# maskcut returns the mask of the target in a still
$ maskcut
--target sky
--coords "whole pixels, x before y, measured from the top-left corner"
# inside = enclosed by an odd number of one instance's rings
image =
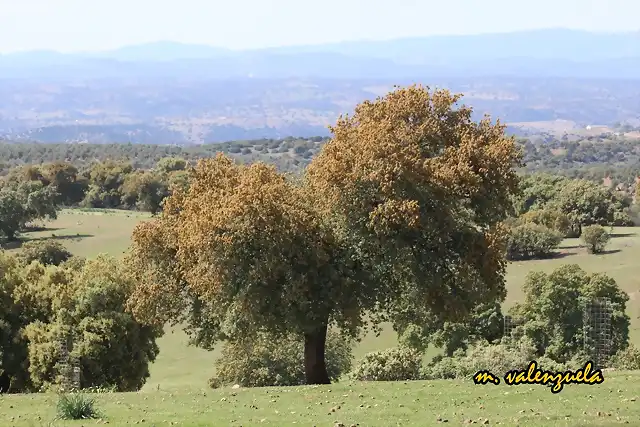
[[[248,49],[277,46],[316,44],[349,40],[381,39],[450,34],[473,34],[547,28],[567,28],[597,31],[640,31],[640,1],[634,0],[366,0],[209,0],[0,0],[0,52],[48,49],[64,52],[109,50],[128,45],[160,41],[206,44],[234,49]]]

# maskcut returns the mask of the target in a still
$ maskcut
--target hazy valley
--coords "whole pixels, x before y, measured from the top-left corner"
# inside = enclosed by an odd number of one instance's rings
[[[464,93],[464,103],[473,106],[478,117],[486,112],[512,126],[511,132],[523,134],[526,128],[557,133],[582,133],[586,126],[611,126],[624,122],[632,129],[640,125],[640,35],[636,33],[605,35],[565,30],[544,30],[533,32],[457,37],[434,37],[374,42],[353,42],[329,45],[243,51],[232,51],[204,46],[163,43],[133,46],[110,52],[87,54],[63,54],[52,52],[26,52],[0,56],[0,137],[9,140],[30,140],[46,142],[120,142],[178,144],[215,142],[243,139],[328,135],[327,126],[341,114],[350,112],[358,102],[384,94],[395,85],[418,83]]]

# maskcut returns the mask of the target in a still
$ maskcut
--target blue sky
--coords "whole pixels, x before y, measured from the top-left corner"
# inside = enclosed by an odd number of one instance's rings
[[[606,31],[640,31],[640,1],[634,0],[391,0],[194,0],[0,0],[0,52],[40,49],[51,49],[62,51],[105,50],[127,45],[163,40],[207,44],[236,49],[331,42],[362,39],[386,39],[409,36],[422,36],[440,34],[470,34],[556,27]]]

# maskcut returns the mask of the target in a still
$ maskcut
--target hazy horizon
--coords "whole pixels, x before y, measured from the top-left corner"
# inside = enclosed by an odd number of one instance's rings
[[[446,3],[415,0],[396,0],[392,3],[384,0],[353,0],[346,2],[331,0],[310,4],[292,0],[274,0],[267,2],[256,0],[237,0],[233,2],[208,2],[204,0],[184,0],[178,3],[163,4],[145,0],[130,2],[119,0],[86,2],[81,0],[59,0],[55,3],[44,0],[25,0],[4,5],[0,18],[0,53],[37,50],[51,50],[61,52],[96,52],[134,45],[168,41],[182,43],[207,45],[236,50],[302,45],[313,45],[351,41],[384,40],[413,37],[487,34],[548,29],[568,29],[614,33],[640,30],[637,18],[640,14],[640,1],[636,4],[627,0],[540,0],[531,4],[516,3],[505,0],[452,0]],[[457,23],[455,28],[450,28],[451,20]]]

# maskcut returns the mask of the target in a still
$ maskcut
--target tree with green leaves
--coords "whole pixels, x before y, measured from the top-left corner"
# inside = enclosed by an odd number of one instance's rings
[[[118,207],[122,201],[122,186],[126,178],[133,170],[133,166],[129,163],[125,162],[107,161],[95,163],[88,172],[88,177],[91,183],[87,190],[83,202],[87,207],[104,208],[111,208]]]
[[[308,384],[329,383],[324,354],[328,327],[335,324],[344,334],[357,335],[369,320],[376,324],[386,319],[399,320],[409,305],[428,308],[437,318],[462,322],[478,304],[500,301],[505,297],[504,234],[499,224],[505,218],[518,183],[514,167],[518,165],[520,155],[513,139],[505,136],[504,127],[487,119],[474,123],[471,108],[456,106],[461,96],[416,86],[398,89],[381,98],[359,104],[352,117],[341,117],[332,129],[333,138],[314,159],[301,180],[291,180],[266,164],[239,165],[223,155],[200,161],[190,175],[188,188],[167,197],[160,217],[137,226],[127,261],[138,285],[129,306],[138,318],[150,323],[182,322],[197,344],[210,348],[218,339],[237,340],[265,331],[276,334],[296,334],[304,344],[305,379]]]
[[[23,271],[17,259],[3,251],[0,252],[0,371],[5,373],[11,378],[11,386],[13,390],[25,390],[30,388],[31,384],[28,368],[28,343],[22,332],[31,320],[22,303],[15,298],[16,289],[23,284]]]
[[[72,206],[82,201],[85,192],[89,184],[86,177],[81,176],[77,168],[71,164],[66,162],[54,162],[49,164],[44,165],[40,168],[43,178],[46,182],[46,184],[54,187],[58,194],[57,203],[66,206]]]
[[[585,227],[581,236],[581,239],[587,247],[587,251],[592,254],[599,254],[604,252],[605,248],[611,237],[603,227],[599,225],[591,225],[586,227]]]
[[[57,266],[72,258],[72,254],[59,242],[50,240],[45,240],[43,241],[30,241],[21,245],[20,251],[17,257],[21,262],[22,264],[27,265],[34,261],[37,261],[43,265],[55,265]]]
[[[546,208],[550,203],[556,199],[560,191],[569,180],[568,178],[562,176],[545,173],[535,173],[522,178],[520,182],[520,192],[514,199],[515,210],[516,215],[521,215],[532,210],[540,210]]]
[[[539,356],[544,355],[558,362],[564,363],[584,350],[584,308],[596,298],[608,298],[612,312],[611,355],[628,346],[630,320],[626,312],[626,307],[629,297],[617,284],[614,279],[604,274],[588,274],[575,264],[561,266],[549,274],[542,272],[532,272],[528,274],[524,285],[525,297],[524,301],[514,306],[510,312],[520,325],[514,331],[515,336],[524,335],[532,339],[536,344]]]
[[[59,266],[45,266],[37,262],[25,265],[12,256],[0,254],[0,271],[4,274],[0,284],[0,349],[0,367],[11,375],[13,388],[18,391],[34,391],[59,383],[61,354],[59,344],[67,341],[71,358],[78,360],[81,368],[81,387],[113,386],[120,391],[138,391],[149,376],[149,364],[154,361],[158,353],[156,339],[163,334],[161,328],[140,324],[124,309],[133,288],[131,277],[117,259],[103,256],[81,263],[64,262]]]
[[[56,201],[58,194],[53,187],[45,186],[39,181],[26,181],[17,183],[14,185],[4,187],[0,189],[0,233],[9,241],[16,240],[18,234],[30,222],[43,219],[56,219],[58,207]]]
[[[164,157],[157,162],[153,170],[164,174],[176,171],[181,171],[186,169],[188,164],[185,159],[178,157]]]
[[[612,224],[614,217],[615,207],[611,191],[598,184],[585,180],[570,180],[563,186],[554,202],[554,206],[568,217],[571,222],[573,231],[575,236],[580,236],[582,232],[582,227],[595,224],[603,225]]]
[[[152,214],[156,214],[161,208],[162,202],[169,193],[169,188],[162,176],[155,172],[149,171],[134,171],[126,176],[122,187],[123,201],[128,207],[150,212]]]

